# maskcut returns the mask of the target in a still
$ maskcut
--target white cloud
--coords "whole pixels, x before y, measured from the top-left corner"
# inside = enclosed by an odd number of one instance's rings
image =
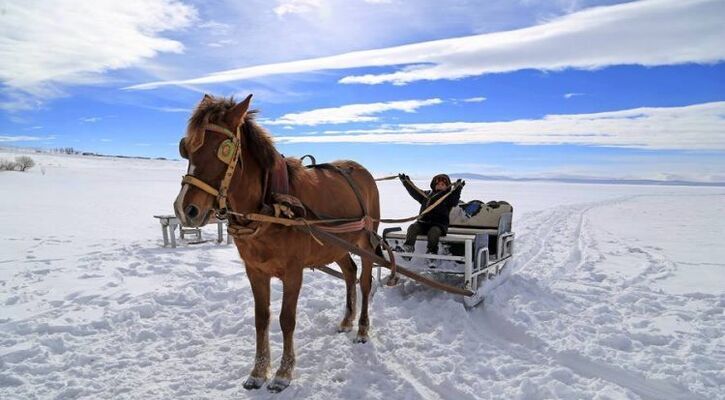
[[[93,123],[101,121],[104,118],[100,117],[84,117],[79,119],[81,120],[79,121],[86,123]]]
[[[224,39],[214,42],[207,43],[208,48],[209,47],[221,48],[222,47],[231,45],[235,43],[235,41],[230,39]]]
[[[6,87],[3,91],[7,97],[20,99],[3,105],[3,109],[14,110],[36,107],[39,100],[62,95],[61,85],[93,83],[100,81],[102,72],[133,66],[162,52],[180,53],[184,48],[180,42],[158,36],[161,32],[178,29],[189,25],[195,18],[196,10],[176,0],[137,0],[117,1],[49,0],[45,1],[4,2],[0,35],[0,81]]]
[[[566,99],[569,99],[573,97],[585,95],[582,93],[570,92],[572,93],[565,93],[563,97]]]
[[[385,125],[377,129],[340,131],[328,131],[319,136],[291,136],[275,138],[279,143],[311,143],[334,142],[435,144],[490,143],[500,142],[529,145],[565,144],[653,149],[699,150],[725,151],[725,102],[713,102],[680,107],[656,108],[645,107],[618,111],[586,114],[548,115],[541,119],[529,119],[499,122],[461,122]]]
[[[191,113],[192,109],[191,108],[173,107],[153,107],[155,110],[164,112],[185,113]]]
[[[233,27],[229,24],[224,23],[212,20],[210,20],[202,23],[198,24],[198,27],[206,30],[210,34],[216,36],[223,36],[228,35],[232,31]]]
[[[463,102],[472,103],[477,103],[486,101],[488,99],[485,97],[473,97],[471,98],[467,98],[462,100]]]
[[[4,136],[0,135],[0,142],[26,142],[33,141],[52,140],[56,138],[53,136],[41,137],[35,136]]]
[[[521,29],[425,42],[373,50],[351,52],[332,56],[254,66],[217,72],[193,79],[155,82],[131,86],[135,89],[148,89],[166,85],[219,83],[273,75],[366,67],[403,66],[395,72],[343,77],[341,83],[379,84],[384,83],[403,84],[420,80],[455,79],[491,73],[500,73],[526,69],[535,69],[553,71],[569,68],[590,69],[626,64],[650,66],[689,63],[715,63],[725,59],[725,24],[721,23],[725,11],[725,2],[718,0],[702,0],[685,2],[678,0],[644,0],[635,2],[583,10],[539,25]]]
[[[383,102],[360,104],[351,104],[338,107],[317,109],[299,113],[294,113],[286,114],[276,120],[266,121],[263,123],[275,125],[306,125],[335,124],[355,122],[371,122],[380,119],[374,115],[389,111],[415,112],[418,108],[426,106],[441,104],[442,100],[435,98],[423,100],[412,100]]]
[[[288,14],[300,14],[310,12],[320,8],[322,4],[322,0],[278,0],[278,6],[273,9],[274,12],[277,16],[282,17]]]

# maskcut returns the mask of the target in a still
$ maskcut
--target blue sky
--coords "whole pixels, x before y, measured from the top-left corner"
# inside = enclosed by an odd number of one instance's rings
[[[260,122],[274,134],[281,152],[292,157],[312,153],[320,160],[353,158],[377,173],[405,172],[420,175],[446,171],[533,177],[568,176],[725,181],[725,40],[725,2],[719,0],[569,1],[435,1],[358,0],[196,1],[168,0],[89,2],[53,1],[7,1],[0,4],[0,146],[65,147],[110,154],[174,157],[190,112],[205,93],[241,98],[253,92],[253,106],[261,110]]]

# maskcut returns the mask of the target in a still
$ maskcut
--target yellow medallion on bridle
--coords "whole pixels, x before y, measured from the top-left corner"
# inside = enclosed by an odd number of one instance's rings
[[[219,146],[217,155],[220,160],[225,163],[228,164],[232,163],[232,159],[234,155],[235,151],[235,146],[232,140],[227,139],[223,142]]]

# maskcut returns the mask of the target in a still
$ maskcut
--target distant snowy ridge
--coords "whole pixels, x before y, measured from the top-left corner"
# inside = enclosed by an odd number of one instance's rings
[[[553,182],[571,183],[592,184],[614,184],[637,185],[685,186],[724,187],[725,187],[725,182],[707,182],[697,181],[675,180],[637,179],[620,179],[606,178],[584,177],[558,176],[546,177],[514,177],[495,175],[485,175],[470,173],[454,173],[449,175],[455,179],[470,179],[494,181],[536,182],[544,182],[548,181]]]

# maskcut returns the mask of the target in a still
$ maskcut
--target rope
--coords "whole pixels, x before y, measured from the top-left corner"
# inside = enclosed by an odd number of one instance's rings
[[[307,220],[303,218],[288,219],[253,213],[246,214],[230,211],[226,213],[251,221],[279,224],[286,226],[293,226],[301,230],[303,225],[312,238],[323,247],[325,242],[340,247],[363,258],[367,258],[376,263],[391,270],[387,285],[395,285],[398,280],[397,273],[401,274],[428,286],[451,293],[467,296],[472,296],[473,292],[467,289],[451,286],[419,274],[397,265],[392,249],[381,239],[381,247],[388,252],[390,260],[386,260],[374,253],[358,247],[336,235],[340,233],[346,233],[366,230],[369,234],[381,238],[377,233],[372,231],[372,225],[375,221],[380,222],[404,222],[416,219],[432,210],[448,197],[459,185],[455,185],[451,190],[419,214],[413,217],[400,219],[374,219],[366,215],[361,218],[344,218],[317,220]],[[234,236],[241,235],[240,231],[231,225],[228,232]],[[318,268],[323,271],[339,277],[333,270]],[[323,224],[338,223],[345,222],[338,226],[325,226]],[[244,228],[256,233],[257,229]]]
[[[376,221],[384,223],[400,223],[415,220],[421,217],[429,212],[435,208],[440,204],[460,186],[458,184],[454,184],[449,192],[447,193],[420,213],[418,215],[406,218],[392,219],[380,219]]]
[[[374,179],[376,181],[380,181],[393,180],[398,178],[398,175],[390,175],[392,176],[388,176]]]
[[[417,215],[405,218],[393,219],[376,219],[365,216],[361,218],[339,218],[315,220],[308,220],[304,218],[297,218],[293,219],[276,217],[257,213],[239,213],[231,211],[227,211],[228,214],[233,215],[246,220],[257,222],[278,224],[290,227],[293,226],[303,226],[320,225],[320,229],[336,233],[343,233],[359,231],[364,228],[366,223],[380,222],[381,223],[399,223],[406,222],[418,219],[432,210],[440,204],[458,188],[458,185],[454,184],[451,190]],[[346,223],[342,225],[325,227],[321,225],[343,223]]]

